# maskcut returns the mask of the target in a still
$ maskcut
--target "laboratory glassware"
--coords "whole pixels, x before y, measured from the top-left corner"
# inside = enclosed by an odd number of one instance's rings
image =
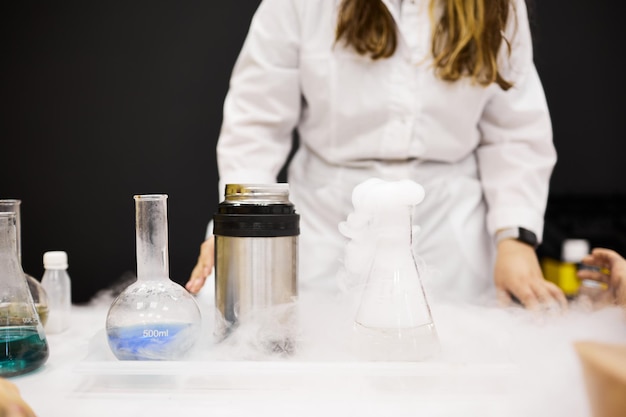
[[[24,273],[27,279],[28,286],[30,290],[38,313],[40,317],[41,323],[45,326],[47,322],[49,309],[49,303],[47,294],[45,290],[38,280],[28,273]],[[22,266],[21,239],[21,200],[17,199],[0,199],[0,212],[15,212],[16,216],[17,242],[18,260]]]
[[[368,237],[375,240],[374,251],[369,269],[363,287],[354,325],[357,352],[361,359],[376,361],[419,361],[429,359],[437,355],[440,349],[437,333],[412,247],[412,240],[414,229],[412,218],[415,205],[423,200],[423,188],[418,184],[407,180],[392,182],[381,181],[368,188],[369,195],[363,195],[361,210],[367,211],[369,215]]]
[[[15,212],[0,212],[0,377],[10,377],[30,372],[40,367],[47,361],[49,354],[47,339],[37,311],[23,271],[17,255],[17,216]]]
[[[167,194],[162,194],[135,195],[137,280],[122,291],[111,304],[106,319],[106,330],[109,346],[116,357],[120,360],[183,360],[194,346],[199,338],[201,327],[201,315],[199,307],[193,296],[183,287],[169,278],[169,270],[167,207]]]
[[[293,331],[296,325],[295,306],[297,297],[299,215],[289,197],[289,185],[285,183],[265,184],[226,184],[224,199],[219,205],[218,211],[214,216],[215,254],[215,300],[217,310],[215,332],[218,339],[222,339],[239,326],[255,321],[261,332],[268,331],[267,348],[280,353],[292,353],[295,343]]]
[[[44,326],[47,333],[51,334],[56,333],[60,333],[69,328],[70,324],[71,310],[72,303],[71,296],[71,280],[67,271],[68,265],[68,259],[66,251],[46,251],[43,256],[44,272],[41,283],[48,295],[49,307],[49,312],[48,321]]]

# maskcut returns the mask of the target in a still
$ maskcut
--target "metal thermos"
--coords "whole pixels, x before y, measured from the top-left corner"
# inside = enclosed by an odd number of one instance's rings
[[[226,337],[242,321],[273,308],[294,303],[297,295],[299,215],[289,200],[289,185],[284,183],[272,184],[226,184],[224,200],[219,204],[217,212],[214,216],[215,254],[215,298],[217,310],[220,314],[216,324],[216,336]]]

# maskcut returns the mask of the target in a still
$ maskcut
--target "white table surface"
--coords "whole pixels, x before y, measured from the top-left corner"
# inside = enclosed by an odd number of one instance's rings
[[[615,307],[594,311],[572,310],[560,315],[539,317],[523,310],[438,303],[435,299],[430,304],[442,347],[442,355],[435,360],[417,363],[351,361],[332,349],[341,329],[333,301],[302,295],[301,300],[304,331],[315,344],[308,355],[286,359],[252,360],[207,354],[206,359],[175,362],[149,362],[117,361],[107,348],[104,326],[110,300],[101,299],[88,306],[73,306],[71,328],[61,334],[48,334],[50,357],[42,368],[29,374],[11,378],[39,417],[214,416],[481,416],[577,417],[590,415],[582,372],[572,344],[579,339],[626,344],[626,320],[623,311]],[[198,297],[207,329],[211,327],[212,294],[208,291]],[[203,349],[216,348],[208,344]]]

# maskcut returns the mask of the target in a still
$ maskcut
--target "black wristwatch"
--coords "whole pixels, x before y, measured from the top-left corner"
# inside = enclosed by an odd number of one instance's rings
[[[504,239],[515,239],[519,241],[527,244],[531,246],[536,249],[538,246],[538,239],[536,235],[531,231],[527,229],[520,227],[509,227],[511,228],[500,229],[496,234],[496,244]]]

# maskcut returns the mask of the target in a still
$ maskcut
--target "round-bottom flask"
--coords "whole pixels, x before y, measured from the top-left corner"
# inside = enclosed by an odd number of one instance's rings
[[[201,317],[200,310],[193,296],[185,288],[169,279],[166,195],[134,195],[136,209],[137,281],[127,287],[114,301],[107,312],[106,329],[109,347],[119,360],[178,360],[183,358],[195,344],[200,335]]]
[[[43,326],[47,323],[49,308],[47,293],[39,281],[28,273],[25,273],[29,289],[31,293],[38,315]],[[0,212],[12,212],[16,213],[16,238],[18,261],[21,266],[21,216],[20,212],[21,204],[21,200],[17,199],[0,199]]]
[[[23,271],[17,257],[16,212],[0,212],[0,377],[10,377],[30,372],[42,366],[48,360],[49,352],[46,337]]]

